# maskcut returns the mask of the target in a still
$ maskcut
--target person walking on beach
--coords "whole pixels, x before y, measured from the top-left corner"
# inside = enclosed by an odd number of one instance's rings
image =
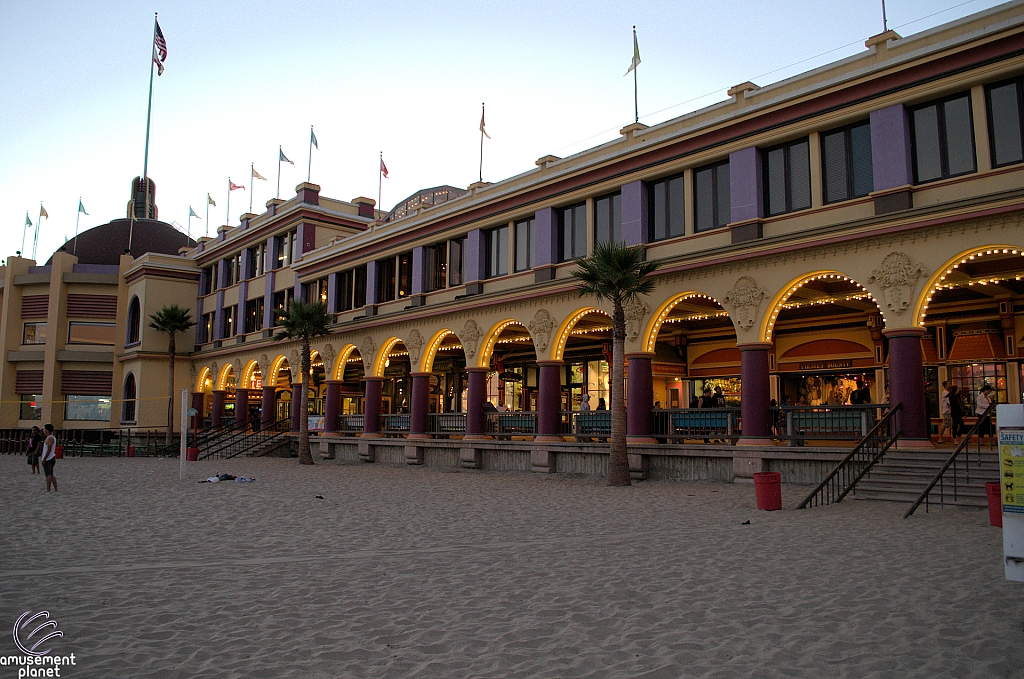
[[[27,458],[28,465],[31,465],[31,473],[35,474],[40,473],[39,461],[40,453],[40,446],[43,440],[38,427],[33,426],[28,439]]]
[[[46,438],[42,445],[42,450],[41,459],[46,481],[47,492],[50,492],[51,484],[54,492],[58,490],[57,483],[54,473],[54,467],[56,459],[56,439],[54,435],[54,428],[52,424],[45,424],[44,429],[46,434]]]

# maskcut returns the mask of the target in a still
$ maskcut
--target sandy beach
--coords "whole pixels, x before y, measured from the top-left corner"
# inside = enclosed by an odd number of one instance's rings
[[[291,459],[243,459],[190,464],[186,481],[179,481],[176,459],[64,459],[56,465],[61,492],[46,494],[42,476],[31,476],[21,455],[0,457],[0,491],[5,509],[0,534],[0,621],[8,631],[22,612],[47,610],[66,636],[51,643],[55,654],[75,653],[77,662],[60,676],[101,678],[430,677],[1024,677],[1024,587],[1003,580],[1000,530],[989,526],[985,512],[949,509],[902,519],[902,506],[854,501],[815,510],[757,512],[752,485],[664,482],[616,490],[585,478],[324,463],[304,468]],[[195,482],[216,472],[257,477],[253,484]],[[791,508],[806,488],[784,487],[784,505]],[[0,655],[17,654],[9,630],[0,642]],[[0,666],[0,678],[17,677],[16,668]]]

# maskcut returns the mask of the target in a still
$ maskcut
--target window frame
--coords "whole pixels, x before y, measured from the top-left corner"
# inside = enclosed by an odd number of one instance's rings
[[[125,347],[132,346],[141,343],[141,301],[137,295],[133,295],[128,308],[128,312],[126,316],[126,330]]]
[[[813,208],[813,179],[811,175],[810,135],[802,137],[761,149],[763,196],[763,205],[762,210],[764,218],[769,218]],[[805,144],[807,151],[807,158],[808,180],[807,187],[808,205],[799,207],[793,207],[793,184],[791,154],[792,148],[801,144]],[[783,151],[783,163],[785,204],[784,209],[776,212],[771,211],[770,191],[771,183],[769,157],[771,153],[779,150]]]
[[[458,287],[465,284],[466,236],[448,240],[448,287]],[[458,255],[456,256],[454,251],[458,249]]]
[[[37,346],[46,344],[47,336],[46,325],[47,327],[47,322],[28,322],[23,324],[22,346]],[[41,341],[26,342],[28,326],[36,327],[38,335],[38,328],[42,327],[43,331]]]
[[[907,108],[911,139],[911,155],[914,186],[977,173],[978,169],[977,148],[973,115],[973,103],[970,90],[966,90]],[[973,164],[972,169],[955,174],[949,174],[947,133],[944,104],[962,98],[966,98],[969,123],[969,138],[971,142],[971,148]],[[936,107],[936,119],[939,130],[939,150],[940,176],[924,180],[919,180],[916,127],[914,113],[932,106]]]
[[[621,209],[622,205],[621,190],[601,195],[593,199],[593,241],[595,245],[599,243],[607,242],[612,243],[625,243],[622,232],[622,226]],[[604,241],[599,236],[599,210],[606,207],[608,214],[608,240]],[[618,205],[619,218],[617,228],[615,222],[615,210],[616,202]],[[618,239],[615,238],[616,227],[618,232]],[[599,209],[599,204],[606,202],[606,206],[602,205]]]
[[[1018,77],[1004,80],[986,85],[984,89],[984,100],[986,111],[986,119],[988,126],[988,131],[991,167],[995,169],[1024,163],[1024,77]],[[1022,159],[1000,163],[996,163],[996,144],[991,91],[1009,85],[1016,85],[1017,95],[1017,102],[1018,124],[1020,130],[1022,145]]]
[[[533,268],[534,264],[535,235],[536,227],[536,216],[531,216],[521,220],[514,221],[512,229],[513,245],[515,250],[513,268],[515,272],[527,271]],[[525,253],[526,261],[525,266],[521,266],[519,255],[520,251],[520,227],[524,227],[526,235],[526,242]]]
[[[70,421],[89,421],[98,422],[110,420],[110,412],[113,399],[108,396],[85,395],[77,394],[65,394],[63,397],[65,402],[64,415],[64,419]],[[74,403],[82,406],[97,405],[100,417],[75,417],[70,414]],[[101,415],[106,405],[106,416]],[[106,403],[102,403],[105,399]]]
[[[872,154],[872,189],[864,194],[856,194],[854,187],[854,165],[852,149],[852,129],[863,127],[868,127],[870,137],[870,118],[825,131],[818,132],[819,140],[821,175],[821,192],[823,205],[834,204],[868,196],[874,190],[873,183],[873,171],[874,159]],[[828,199],[828,175],[826,163],[825,136],[843,133],[844,151],[844,159],[846,171],[846,197],[832,200]]]
[[[731,185],[730,188],[730,202],[728,219],[721,221],[719,198],[720,191],[718,186],[719,176],[719,168],[730,165],[730,160],[727,158],[719,161],[694,168],[691,184],[691,194],[694,206],[694,234],[707,232],[725,227],[732,222],[731,209]],[[712,202],[712,225],[705,228],[700,228],[699,217],[697,206],[698,195],[697,184],[701,172],[710,172],[712,182],[711,186]],[[731,166],[729,171],[731,183]]]
[[[485,255],[485,279],[497,278],[508,275],[509,247],[510,230],[508,224],[504,224],[483,230],[483,235]],[[502,245],[504,245],[504,256],[502,256]]]
[[[571,262],[578,257],[586,257],[588,253],[586,244],[587,232],[587,215],[586,202],[584,201],[557,209],[558,225],[558,245],[559,263]],[[573,216],[572,233],[573,237],[571,241],[575,247],[578,233],[582,233],[583,241],[583,253],[568,255],[565,251],[566,240],[565,236],[566,230],[565,219],[567,214],[574,214],[582,207],[583,223],[577,225]]]
[[[243,324],[244,334],[258,332],[263,329],[263,320],[265,308],[265,300],[263,295],[252,299],[246,300],[245,305],[245,312]],[[251,311],[257,311],[252,317],[256,320],[251,328],[249,321]]]
[[[66,344],[80,346],[109,346],[113,347],[116,343],[116,324],[111,323],[76,321],[68,321],[68,332]],[[110,329],[111,338],[109,343],[101,342],[94,342],[72,341],[72,329],[76,326],[104,327]]]
[[[427,293],[445,289],[447,278],[447,264],[448,242],[444,241],[424,247],[424,292]]]
[[[659,178],[648,182],[645,187],[648,193],[648,242],[659,242],[681,237],[686,235],[687,225],[686,221],[687,189],[684,172]],[[672,212],[670,208],[671,203],[669,190],[670,184],[677,181],[681,183],[683,194],[682,202],[683,212],[681,220],[682,231],[677,234],[670,234],[668,226],[672,220]],[[662,184],[666,185],[666,236],[660,238],[656,236],[656,224],[655,195],[656,187]]]
[[[138,388],[137,381],[133,372],[128,372],[124,380],[122,391],[121,423],[137,423],[137,408]],[[129,397],[129,380],[131,388],[131,394]]]

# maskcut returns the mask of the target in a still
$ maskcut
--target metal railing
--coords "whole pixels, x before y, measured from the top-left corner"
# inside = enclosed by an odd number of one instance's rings
[[[229,459],[244,453],[257,450],[269,442],[276,439],[283,441],[288,435],[287,427],[283,428],[280,424],[290,422],[290,418],[283,418],[267,427],[262,427],[254,431],[248,430],[237,431],[223,434],[218,438],[209,441],[205,448],[200,447],[199,460],[214,458],[219,459]]]
[[[429,434],[439,437],[446,437],[452,435],[460,435],[465,433],[466,429],[466,413],[429,413],[427,426]]]
[[[959,470],[961,458],[961,453],[965,453],[962,459],[963,474],[966,483],[970,483],[969,445],[971,438],[977,434],[977,466],[981,465],[981,431],[983,426],[988,424],[989,438],[989,451],[993,449],[994,434],[991,426],[996,404],[992,403],[977,420],[928,485],[907,511],[903,518],[909,518],[919,507],[923,503],[928,511],[931,492],[938,486],[940,507],[944,507],[945,497],[945,477],[948,471],[952,468],[952,492],[954,502],[958,499]]]
[[[407,434],[411,431],[411,414],[382,414],[380,417],[380,433],[386,436],[395,436]]]
[[[853,449],[830,473],[796,508],[798,509],[841,502],[856,486],[859,481],[883,458],[885,454],[897,441],[902,432],[900,418],[902,407],[902,402],[888,411]]]
[[[706,442],[721,441],[734,444],[739,437],[740,427],[740,408],[687,408],[685,409],[660,409],[652,411],[652,436],[661,441],[681,443],[687,440],[701,439]]]
[[[347,434],[361,433],[364,429],[364,417],[361,413],[356,415],[343,415],[339,416],[338,427],[339,432]]]
[[[878,421],[883,417],[888,406],[881,404],[861,405],[783,406],[770,409],[773,427],[773,438],[786,441],[788,446],[801,446],[808,440],[859,440],[865,437]]]

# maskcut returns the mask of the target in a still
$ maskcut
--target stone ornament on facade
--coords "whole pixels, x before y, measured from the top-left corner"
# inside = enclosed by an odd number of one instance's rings
[[[546,309],[541,309],[536,312],[534,317],[528,324],[528,328],[538,353],[546,351],[550,340],[550,336],[554,328],[554,321]]]
[[[909,256],[902,252],[892,252],[883,259],[880,267],[872,272],[867,281],[872,284],[876,284],[881,288],[886,309],[892,311],[898,316],[910,307],[917,280],[929,272],[922,264],[913,262]]]
[[[474,320],[470,319],[465,324],[462,330],[457,334],[463,347],[466,358],[470,360],[474,358],[477,348],[477,344],[482,333]]]
[[[361,357],[363,361],[365,374],[370,375],[373,367],[373,361],[376,350],[376,345],[371,336],[365,336],[359,347]]]
[[[639,335],[642,329],[642,320],[649,311],[648,305],[640,299],[635,299],[624,307],[624,313],[626,324],[626,336],[629,341],[635,340]]]
[[[419,362],[423,345],[425,341],[420,333],[416,328],[409,332],[408,337],[404,343],[408,351],[411,365],[415,371]]]
[[[236,381],[236,386],[242,386],[241,384],[243,376],[242,373],[242,363],[241,359],[236,357],[233,363],[233,369]]]
[[[761,302],[768,296],[767,291],[758,285],[754,279],[748,276],[740,277],[723,299],[722,304],[732,307],[730,314],[738,327],[743,330],[748,330],[754,325]]]
[[[268,356],[264,352],[260,357],[258,361],[261,377],[265,386],[267,385],[270,379],[270,375],[269,374],[271,366]]]
[[[219,378],[219,373],[217,361],[213,361],[209,366],[211,379],[213,383],[213,388],[216,390],[218,386],[217,382]]]
[[[329,343],[324,346],[324,348],[319,352],[324,363],[325,374],[330,374],[330,369],[333,364],[336,353],[332,345]]]

